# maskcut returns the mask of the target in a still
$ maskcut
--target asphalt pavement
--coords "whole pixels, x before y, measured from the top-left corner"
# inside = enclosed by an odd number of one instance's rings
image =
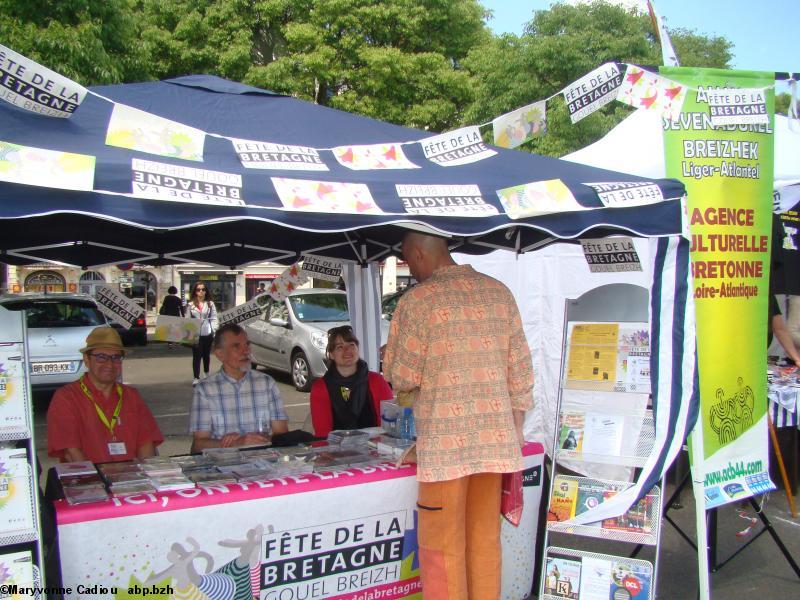
[[[163,343],[152,343],[147,346],[131,348],[125,363],[123,375],[125,382],[137,387],[156,418],[166,438],[160,449],[161,455],[175,455],[188,452],[190,444],[188,425],[192,394],[191,350],[185,347],[170,348]],[[800,598],[800,576],[794,572],[776,543],[768,533],[764,533],[711,576],[713,598],[724,600],[757,599],[762,600]],[[697,553],[670,523],[663,521],[658,572],[657,597],[665,599],[690,600],[697,597]],[[718,509],[718,529],[716,538],[717,562],[722,562],[757,536],[762,527],[760,521],[750,527],[756,512],[749,506],[729,505]],[[800,563],[800,519],[791,516],[786,495],[781,489],[756,499],[790,556]],[[309,394],[295,391],[287,375],[272,373],[278,383],[290,420],[290,429],[302,429],[309,414]],[[45,414],[48,398],[38,395],[34,400],[34,418],[37,453],[45,472],[54,462],[46,456]],[[682,508],[670,508],[667,514],[692,540],[696,539],[694,503],[691,492],[686,490],[681,496]],[[606,550],[625,556],[632,551],[631,546],[607,542]],[[212,357],[212,371],[219,369],[219,362]],[[666,498],[671,495],[675,485],[668,484]],[[641,558],[651,558],[647,554],[645,549]]]

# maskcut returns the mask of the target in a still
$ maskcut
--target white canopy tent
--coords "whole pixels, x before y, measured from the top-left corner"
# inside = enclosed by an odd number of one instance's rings
[[[663,145],[663,121],[659,115],[641,109],[633,113],[598,141],[575,152],[566,155],[561,159],[585,165],[608,169],[617,169],[643,177],[664,178],[666,173]],[[776,115],[774,128],[775,140],[774,187],[780,200],[775,207],[776,212],[783,212],[800,202],[800,122],[781,115]]]

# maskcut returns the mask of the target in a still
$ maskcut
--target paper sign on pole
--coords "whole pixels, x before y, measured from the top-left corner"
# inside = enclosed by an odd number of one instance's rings
[[[679,117],[683,103],[687,93],[687,87],[677,82],[647,71],[633,65],[628,65],[624,80],[617,94],[617,100],[636,108],[658,112],[667,120],[674,121]]]
[[[98,307],[103,314],[116,323],[124,327],[129,328],[134,325],[143,311],[140,305],[121,294],[108,287],[104,286],[97,289],[95,294],[95,298],[98,303]]]
[[[495,145],[507,148],[514,148],[531,139],[544,136],[546,132],[546,101],[543,100],[512,111],[494,119],[492,123],[494,140]]]
[[[340,261],[328,258],[307,255],[303,257],[301,274],[307,277],[329,281],[336,283],[341,278],[342,268],[342,264]]]
[[[0,98],[20,108],[49,117],[70,118],[81,103],[88,91],[83,86],[31,60],[0,44],[0,94]]]
[[[272,282],[268,291],[269,295],[276,300],[282,301],[298,287],[306,282],[308,278],[301,270],[300,266],[296,263],[285,270]]]
[[[563,93],[570,117],[573,124],[601,108],[615,99],[623,80],[623,75],[617,63],[609,62],[596,69],[564,88]]]
[[[262,293],[243,304],[235,306],[231,309],[219,313],[218,318],[220,326],[227,324],[237,324],[242,325],[260,318],[264,311],[266,302],[270,300],[270,295],[266,293]]]

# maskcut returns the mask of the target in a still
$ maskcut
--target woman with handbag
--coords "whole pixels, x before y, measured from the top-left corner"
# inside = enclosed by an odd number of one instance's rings
[[[193,286],[188,306],[188,317],[195,319],[201,319],[201,324],[198,339],[192,347],[193,355],[193,386],[200,382],[200,363],[202,358],[204,377],[208,375],[210,366],[210,356],[214,333],[218,327],[218,321],[216,308],[210,297],[209,291],[204,282],[200,281]]]

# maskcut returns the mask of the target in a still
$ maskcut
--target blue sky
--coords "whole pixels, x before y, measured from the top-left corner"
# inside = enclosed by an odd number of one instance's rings
[[[655,0],[656,10],[666,19],[667,28],[686,28],[702,34],[724,36],[732,43],[734,56],[731,66],[739,69],[800,72],[800,47],[797,42],[800,23],[800,0],[682,0]],[[478,0],[488,9],[494,11],[494,18],[488,24],[497,33],[507,32],[519,35],[535,10],[547,9],[553,2],[546,0]]]

